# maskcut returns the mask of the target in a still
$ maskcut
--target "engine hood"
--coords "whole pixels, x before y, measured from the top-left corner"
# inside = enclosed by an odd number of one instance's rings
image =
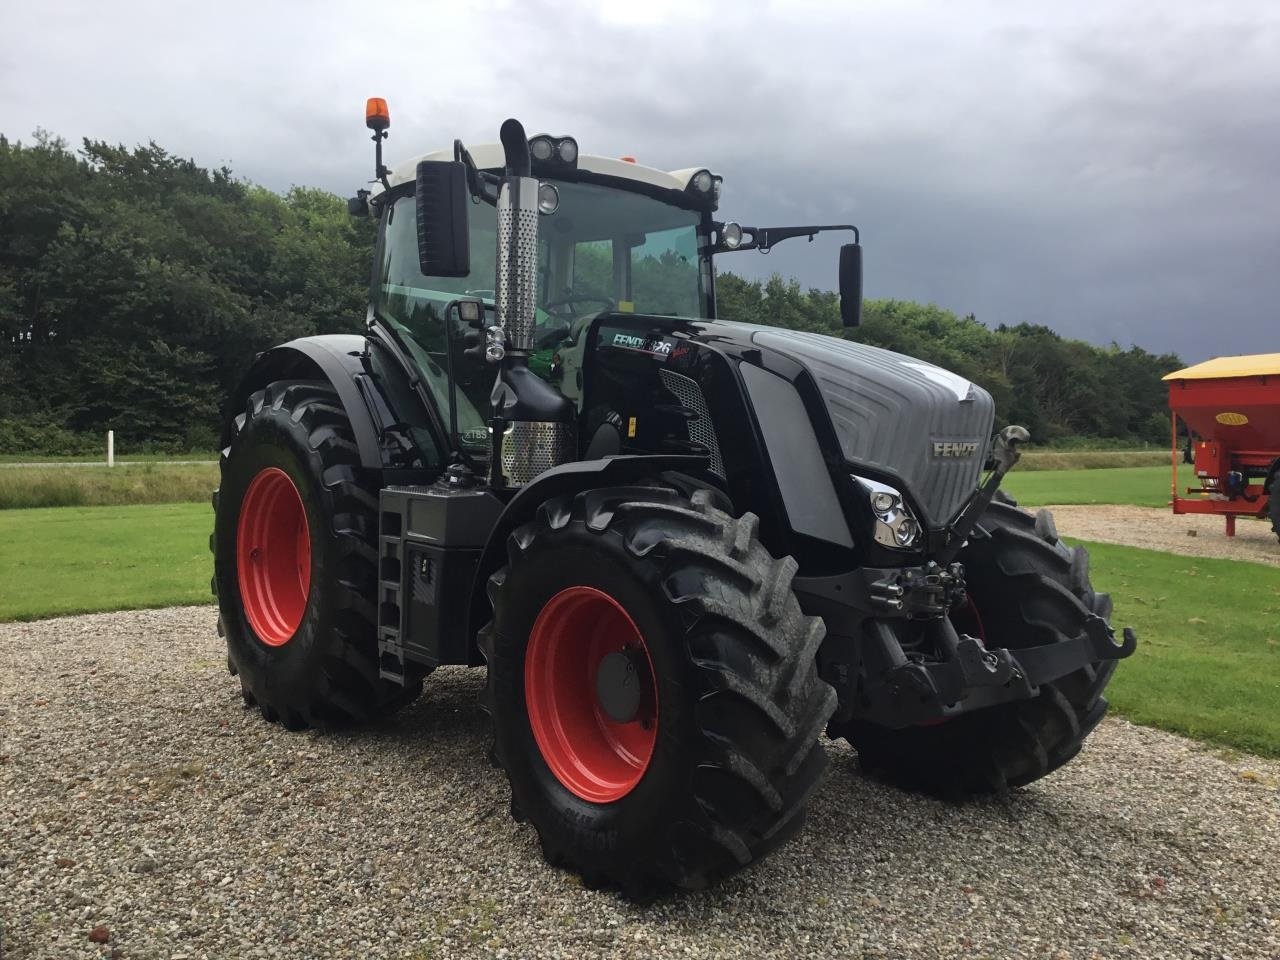
[[[816,382],[838,438],[843,456],[855,474],[860,466],[900,478],[934,527],[951,520],[977,485],[990,446],[994,419],[994,401],[987,391],[950,371],[898,353],[825,335],[758,326],[749,334],[753,344],[789,357],[804,366]]]

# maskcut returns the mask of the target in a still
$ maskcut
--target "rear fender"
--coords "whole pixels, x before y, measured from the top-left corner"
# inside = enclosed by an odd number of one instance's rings
[[[388,354],[385,362],[379,363],[376,376],[371,366],[370,350],[382,348],[377,342],[358,335],[324,335],[297,339],[271,349],[259,355],[231,395],[223,425],[221,447],[226,448],[234,434],[233,419],[244,407],[251,395],[274,381],[293,379],[319,379],[328,381],[337,393],[349,418],[363,468],[380,470],[389,465],[383,450],[387,430],[404,424],[429,425],[432,418],[424,410],[408,408],[420,405],[410,386],[409,374]],[[419,457],[422,463],[438,463],[439,455]]]

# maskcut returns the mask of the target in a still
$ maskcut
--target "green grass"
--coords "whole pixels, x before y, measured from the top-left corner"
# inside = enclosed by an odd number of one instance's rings
[[[1108,694],[1118,712],[1130,719],[1226,746],[1280,758],[1280,575],[1271,567],[1243,562],[1193,558],[1104,544],[1089,544],[1094,583],[1114,596],[1116,627],[1133,626],[1139,634],[1137,653],[1121,664]],[[29,619],[84,612],[209,602],[211,509],[204,503],[0,511],[0,620]]]
[[[208,503],[0,511],[0,620],[25,620],[75,613],[210,602],[211,563],[207,542],[214,518]]]
[[[0,453],[0,463],[29,463],[102,462],[105,466],[105,445],[100,449],[96,449],[91,453],[79,455],[47,455],[35,453]],[[117,461],[144,462],[167,462],[183,460],[217,461],[219,452],[202,450],[170,453],[126,453],[117,449],[116,456]]]
[[[1030,472],[1049,470],[1066,470],[1162,466],[1170,464],[1170,453],[1168,449],[1116,450],[1071,450],[1063,451],[1042,448],[1025,451],[1016,470]]]
[[[149,462],[137,465],[108,467],[0,467],[0,510],[23,508],[190,502],[208,502],[211,492],[218,484],[218,463],[180,465]]]
[[[1153,466],[1109,469],[1049,470],[1026,472],[1017,467],[1006,479],[1002,486],[1023,505],[1060,504],[1127,504],[1154,507],[1166,507],[1170,499],[1171,468]],[[1190,477],[1189,467],[1185,478]]]
[[[1112,594],[1115,604],[1114,625],[1134,627],[1140,644],[1134,655],[1120,664],[1107,694],[1116,710],[1129,719],[1218,744],[1280,758],[1280,572],[1269,566],[1238,561],[1194,558],[1114,545],[1088,543],[1094,585]]]

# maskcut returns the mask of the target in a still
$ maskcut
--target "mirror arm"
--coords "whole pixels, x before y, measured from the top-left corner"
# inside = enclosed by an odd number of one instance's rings
[[[746,240],[737,247],[729,248],[718,242],[713,249],[713,253],[728,253],[749,250],[757,250],[766,254],[778,243],[795,237],[806,236],[811,242],[818,233],[837,231],[853,231],[855,243],[861,242],[857,226],[850,224],[841,225],[817,225],[786,227],[757,227],[741,226],[744,236],[750,235],[751,240]],[[719,231],[724,225],[718,222],[712,225]]]
[[[454,140],[454,158],[456,162],[461,162],[465,165],[469,190],[473,198],[477,198],[492,205],[496,205],[500,180],[498,176],[478,169],[471,155],[459,138]]]

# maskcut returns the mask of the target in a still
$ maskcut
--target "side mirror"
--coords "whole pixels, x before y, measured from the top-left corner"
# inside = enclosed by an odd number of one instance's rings
[[[839,285],[841,318],[844,327],[856,327],[861,323],[862,300],[862,249],[858,242],[841,246],[839,262]]]
[[[470,197],[465,164],[457,161],[423,161],[418,164],[415,191],[419,264],[423,275],[441,277],[466,277],[470,274],[468,205]]]

